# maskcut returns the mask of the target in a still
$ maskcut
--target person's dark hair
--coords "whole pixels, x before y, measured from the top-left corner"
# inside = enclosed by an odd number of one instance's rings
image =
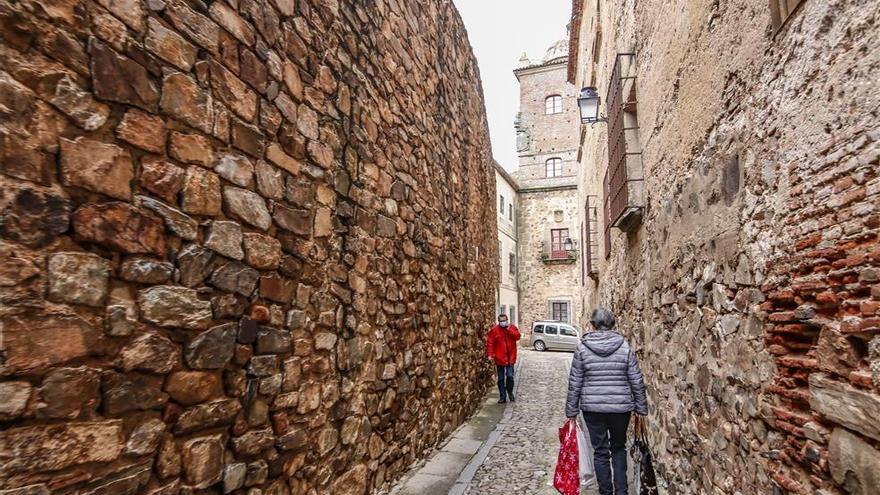
[[[590,320],[591,325],[597,330],[612,330],[615,328],[616,320],[614,315],[611,311],[604,308],[597,308],[592,312]]]
[[[497,318],[499,320],[503,317],[509,319],[507,315],[505,314],[499,314]]]

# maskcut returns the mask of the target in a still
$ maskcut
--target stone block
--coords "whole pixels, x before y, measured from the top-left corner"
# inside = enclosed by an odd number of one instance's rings
[[[181,197],[181,204],[183,211],[190,214],[215,216],[221,212],[221,192],[219,175],[201,168],[192,166],[187,169]]]
[[[165,201],[173,204],[177,204],[177,196],[183,187],[185,175],[184,169],[175,165],[170,162],[158,157],[146,156],[141,161],[141,165],[138,180],[139,185],[148,191],[154,194]]]
[[[170,280],[175,266],[169,262],[164,262],[142,257],[129,258],[122,262],[119,269],[119,275],[123,280],[151,285],[164,284]]]
[[[2,320],[4,332],[2,344],[6,351],[5,360],[0,366],[0,375],[35,373],[54,365],[62,364],[71,360],[100,353],[102,349],[101,329],[75,313],[63,313],[38,313],[6,316]]]
[[[116,133],[117,137],[143,150],[160,154],[165,151],[166,137],[165,133],[166,129],[164,120],[160,117],[135,109],[130,109],[125,114],[122,120],[116,128]]]
[[[215,221],[211,223],[209,236],[205,243],[206,247],[219,254],[235,260],[240,260],[244,258],[244,252],[242,247],[243,237],[241,226],[238,223],[229,221]]]
[[[138,336],[121,350],[117,359],[116,363],[119,368],[125,371],[139,370],[157,374],[165,374],[169,372],[179,363],[180,353],[178,347],[167,338],[158,334],[146,333]]]
[[[247,189],[253,186],[254,167],[250,159],[242,155],[229,153],[226,153],[219,159],[213,169],[223,178],[234,184]]]
[[[109,262],[101,257],[92,253],[62,252],[49,255],[48,264],[49,298],[55,301],[98,307],[102,306],[108,290],[108,284],[110,273]]]
[[[230,216],[241,220],[253,226],[265,231],[270,227],[272,220],[264,199],[254,192],[244,189],[233,187],[223,187],[223,199],[226,209]]]
[[[155,18],[149,17],[147,22],[148,26],[148,31],[144,41],[145,48],[161,59],[171,64],[182,71],[187,72],[191,69],[196,59],[198,49],[173,30],[168,28]]]
[[[251,266],[260,270],[275,270],[280,266],[281,258],[281,246],[280,241],[272,237],[266,235],[255,233],[246,233],[244,236],[244,243],[245,261]]]
[[[123,448],[122,420],[108,420],[106,421],[74,422],[62,424],[49,424],[11,428],[0,431],[0,445],[4,446],[5,459],[0,465],[0,476],[7,477],[11,475],[55,471],[72,466],[94,462],[109,462],[118,458]],[[45,455],[49,451],[53,455]]]
[[[849,495],[872,495],[880,485],[880,451],[873,447],[861,438],[845,429],[838,427],[833,430],[828,449],[828,465],[834,481],[844,488]]]
[[[182,464],[184,468],[184,475],[189,485],[197,489],[206,488],[220,481],[222,476],[224,444],[221,434],[195,438],[185,442],[182,447]]]
[[[209,302],[199,300],[196,290],[183,287],[171,286],[155,286],[140,291],[138,302],[143,320],[160,326],[171,327],[179,327],[198,330],[207,328],[212,320],[211,306]]]
[[[184,405],[192,405],[204,402],[212,398],[218,397],[223,395],[223,391],[222,384],[217,372],[201,371],[178,371],[170,375],[166,381],[164,391],[169,394],[172,400]]]
[[[256,93],[252,90],[234,74],[219,63],[214,62],[210,64],[211,84],[212,88],[218,99],[222,102],[237,115],[246,121],[253,122],[256,116],[258,97]]]
[[[161,391],[162,378],[136,373],[119,373],[111,371],[105,371],[102,377],[102,407],[105,413],[113,416],[130,411],[160,409],[168,402],[168,395]]]
[[[188,366],[195,369],[222,369],[233,356],[237,331],[235,322],[221,325],[216,326],[200,334],[186,345],[185,356]]]
[[[76,419],[83,416],[88,417],[94,414],[101,398],[100,392],[101,376],[97,370],[83,366],[75,368],[58,368],[49,372],[44,379],[37,392],[38,400],[36,406],[37,417],[48,418],[55,418]]]
[[[873,416],[872,411],[880,411],[880,395],[856,388],[846,383],[834,380],[830,376],[823,373],[812,373],[809,380],[810,384],[810,406],[812,410],[839,424],[876,440],[880,440],[880,426]]]
[[[170,156],[182,162],[189,163],[194,163],[206,167],[210,167],[213,163],[215,159],[212,144],[209,138],[196,134],[187,134],[173,131],[170,135],[169,152]]]
[[[61,165],[62,179],[65,185],[80,187],[92,191],[101,193],[117,199],[131,200],[131,183],[134,177],[132,158],[128,151],[117,146],[81,137],[75,140],[61,139]]]
[[[239,262],[235,261],[226,264],[216,269],[212,274],[210,278],[209,283],[218,289],[239,294],[240,296],[248,297],[253,293],[259,278],[259,272]]]
[[[163,78],[162,91],[159,107],[163,113],[179,120],[205,133],[212,133],[214,118],[213,105],[210,93],[203,91],[193,79],[186,74],[178,73],[170,73]]]
[[[163,257],[166,249],[162,221],[126,203],[113,202],[98,204],[86,204],[75,211],[72,220],[74,233],[80,241],[97,243],[122,252],[136,254],[156,254]]]

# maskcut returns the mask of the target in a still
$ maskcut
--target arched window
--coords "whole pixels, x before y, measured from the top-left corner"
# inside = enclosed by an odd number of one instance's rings
[[[545,161],[545,165],[546,177],[555,177],[562,176],[562,160],[559,158],[551,158]]]
[[[552,95],[545,98],[545,114],[556,114],[562,112],[562,97],[559,95]]]

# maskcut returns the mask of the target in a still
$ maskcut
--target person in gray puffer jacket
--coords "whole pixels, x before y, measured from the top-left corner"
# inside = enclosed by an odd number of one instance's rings
[[[566,405],[566,417],[575,420],[579,412],[583,414],[594,452],[594,465],[600,495],[627,495],[626,473],[627,465],[625,445],[631,411],[643,416],[648,414],[645,386],[636,356],[622,336],[615,329],[615,317],[608,309],[600,308],[592,311],[591,324],[595,330],[584,334],[574,356],[570,372]]]

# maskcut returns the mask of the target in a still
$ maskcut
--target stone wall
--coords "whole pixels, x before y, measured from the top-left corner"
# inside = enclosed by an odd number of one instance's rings
[[[871,75],[880,60],[869,40],[879,36],[872,2],[804,1],[778,33],[772,29],[767,1],[683,2],[678,7],[656,0],[643,2],[603,2],[597,14],[594,1],[578,2],[577,84],[595,77],[604,100],[616,52],[636,52],[638,113],[648,200],[642,225],[630,235],[613,229],[610,259],[600,256],[599,279],[586,293],[584,308],[603,303],[618,312],[621,330],[636,344],[647,379],[655,455],[669,493],[729,493],[867,494],[877,492],[880,436],[867,411],[879,411],[878,352],[878,247],[880,194],[876,98]],[[607,164],[607,125],[588,127],[581,166],[581,205],[587,193],[602,196],[602,180]]]
[[[483,330],[493,317],[497,246],[483,231],[494,222],[495,188],[478,71],[459,16],[449,0],[355,2],[332,0],[94,0],[0,0],[0,377],[0,494],[137,493],[361,494],[376,491],[454,429],[480,403],[490,375],[482,357]]]
[[[549,253],[550,245],[550,229],[567,228],[575,245],[579,246],[577,216],[577,190],[572,188],[562,190],[540,191],[519,191],[519,208],[517,212],[520,301],[520,328],[523,334],[522,345],[528,345],[533,321],[550,318],[549,300],[571,301],[571,322],[577,325],[580,312],[580,274],[577,260],[549,261],[542,260],[542,254]],[[555,212],[562,212],[558,217]]]

